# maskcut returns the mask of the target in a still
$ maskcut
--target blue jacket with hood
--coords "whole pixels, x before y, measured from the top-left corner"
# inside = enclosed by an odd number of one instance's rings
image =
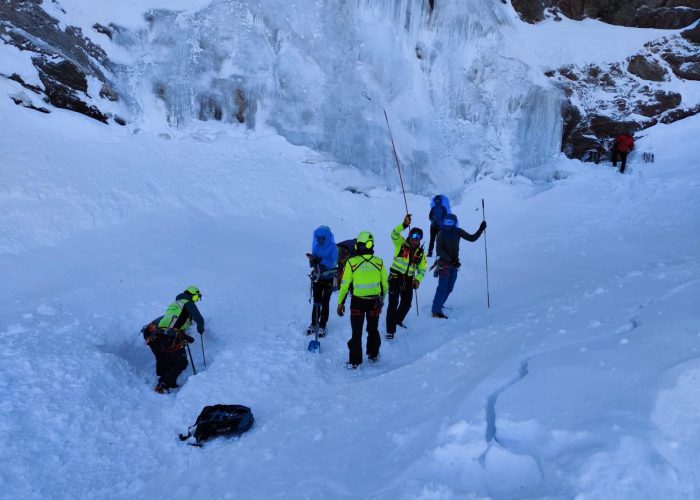
[[[312,257],[309,262],[311,266],[319,265],[321,273],[321,279],[328,280],[332,279],[337,268],[338,254],[338,250],[332,233],[329,227],[325,226],[320,226],[313,232],[312,249]]]
[[[442,224],[446,215],[451,214],[451,210],[449,200],[445,195],[436,195],[431,201],[431,208],[429,214],[429,218],[431,222],[431,226],[443,228]]]

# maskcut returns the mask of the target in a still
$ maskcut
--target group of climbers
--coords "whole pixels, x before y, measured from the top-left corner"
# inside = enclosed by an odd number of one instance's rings
[[[362,362],[362,333],[365,321],[367,333],[366,353],[369,360],[374,361],[378,359],[381,342],[378,325],[385,297],[389,294],[386,318],[386,339],[394,339],[397,325],[405,328],[403,322],[412,305],[414,290],[418,289],[425,275],[427,266],[426,256],[420,243],[424,235],[422,229],[411,226],[411,215],[407,214],[402,222],[391,231],[391,239],[394,246],[393,260],[388,273],[382,259],[374,255],[374,236],[365,230],[354,240],[348,240],[336,245],[330,228],[322,225],[313,232],[312,252],[306,254],[313,269],[311,274],[313,298],[312,321],[306,332],[310,334],[317,332],[319,337],[326,336],[330,297],[336,286],[339,290],[337,315],[344,316],[346,299],[350,295],[350,318],[352,335],[347,344],[349,352],[348,368],[357,368]],[[444,319],[443,306],[454,286],[459,266],[459,240],[476,241],[487,227],[483,221],[476,233],[470,234],[458,227],[457,218],[450,210],[449,200],[443,194],[433,197],[429,214],[431,225],[428,258],[435,247],[437,255],[435,275],[439,280],[432,307],[432,317]],[[402,233],[408,229],[407,237]]]
[[[392,229],[390,236],[394,247],[393,259],[388,271],[382,259],[374,254],[375,242],[371,232],[363,231],[355,238],[337,244],[329,226],[320,226],[314,231],[311,252],[306,254],[311,268],[311,293],[313,300],[311,323],[306,334],[317,333],[320,338],[326,335],[332,292],[338,290],[337,314],[342,317],[345,313],[345,300],[350,296],[351,339],[347,343],[349,351],[348,369],[357,368],[363,361],[362,338],[365,321],[368,334],[365,351],[370,362],[378,360],[381,343],[379,320],[387,293],[389,297],[386,316],[386,339],[393,339],[398,325],[405,328],[404,321],[412,305],[414,290],[418,289],[425,276],[427,266],[426,255],[421,244],[424,235],[421,228],[412,227],[411,215],[407,214],[402,222]],[[156,360],[156,374],[159,379],[154,391],[164,394],[179,386],[177,378],[188,365],[186,348],[196,340],[186,332],[194,321],[201,338],[205,331],[204,320],[196,305],[203,296],[198,287],[190,286],[179,294],[162,315],[143,327],[141,331]],[[432,303],[432,317],[444,319],[443,305],[454,287],[459,267],[459,240],[464,239],[471,242],[477,241],[486,228],[486,221],[482,222],[475,234],[471,234],[458,227],[458,219],[450,210],[449,200],[443,195],[437,195],[432,199],[429,217],[431,222],[428,258],[436,250],[435,275],[440,280]]]

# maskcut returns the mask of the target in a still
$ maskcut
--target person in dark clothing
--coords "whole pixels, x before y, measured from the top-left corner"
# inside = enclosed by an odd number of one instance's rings
[[[460,265],[459,258],[459,248],[460,238],[472,242],[477,241],[486,228],[486,222],[483,221],[475,234],[470,234],[458,227],[457,217],[453,214],[448,214],[443,221],[443,227],[437,236],[436,249],[438,259],[436,263],[439,280],[432,306],[432,317],[437,318],[447,318],[442,309],[444,304],[454,287]]]
[[[615,168],[619,157],[621,164],[619,171],[620,173],[624,173],[628,154],[634,149],[634,138],[629,132],[625,132],[617,137],[614,142],[612,156],[612,164]]]
[[[431,222],[430,229],[430,238],[427,257],[432,257],[436,237],[442,225],[445,216],[451,213],[450,209],[449,200],[445,195],[436,195],[431,202],[431,208],[429,214],[429,218]]]
[[[182,293],[177,296],[175,301],[167,309],[164,315],[151,323],[156,324],[154,340],[155,346],[148,342],[155,355],[155,348],[160,352],[156,356],[156,369],[159,381],[154,391],[162,394],[167,393],[169,389],[178,387],[177,378],[188,365],[187,356],[185,350],[185,343],[194,343],[194,338],[188,335],[186,331],[194,320],[197,326],[197,330],[200,335],[205,333],[204,320],[195,303],[201,300],[202,294],[196,286],[190,286]]]
[[[323,338],[326,334],[326,328],[329,315],[329,305],[334,286],[334,281],[337,273],[338,257],[338,250],[331,230],[326,226],[320,226],[314,231],[312,245],[312,252],[306,254],[309,259],[310,266],[314,268],[311,275],[313,300],[311,322],[305,334],[310,335],[314,333],[314,329],[318,327],[318,336]]]
[[[389,297],[386,318],[386,339],[393,339],[398,325],[404,328],[403,322],[412,304],[413,290],[418,288],[425,274],[426,268],[426,260],[423,248],[419,245],[423,235],[423,231],[416,227],[409,229],[408,237],[404,239],[401,233],[411,225],[411,214],[405,216],[404,220],[392,230],[391,237],[394,247],[394,255],[388,279]]]

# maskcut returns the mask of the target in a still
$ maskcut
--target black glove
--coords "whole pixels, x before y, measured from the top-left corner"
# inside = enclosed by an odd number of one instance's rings
[[[198,326],[197,329],[198,333],[201,335],[205,332],[205,328],[202,326]]]
[[[420,285],[420,282],[418,280],[414,279],[413,282],[413,287],[414,289],[418,289]]]
[[[461,263],[457,260],[452,263],[452,267],[459,269],[461,267]]]
[[[338,316],[342,317],[344,315],[345,309],[345,305],[343,304],[339,304],[337,307],[337,312]]]
[[[404,219],[403,222],[403,226],[404,228],[408,228],[411,224],[411,214],[407,214]]]
[[[480,224],[479,228],[479,232],[483,233],[486,228],[487,228],[487,224],[485,220]]]

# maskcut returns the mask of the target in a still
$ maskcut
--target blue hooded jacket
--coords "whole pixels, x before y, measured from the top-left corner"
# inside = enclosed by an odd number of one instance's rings
[[[338,250],[332,233],[329,227],[325,226],[320,226],[313,232],[312,249],[312,254],[313,258],[311,262],[311,266],[319,264],[321,272],[331,270],[335,270],[337,266],[338,254]]]
[[[449,200],[445,195],[436,195],[431,201],[431,208],[429,213],[429,217],[432,226],[436,226],[442,228],[443,219],[446,215],[451,214],[451,210]],[[438,204],[435,200],[439,200]]]

